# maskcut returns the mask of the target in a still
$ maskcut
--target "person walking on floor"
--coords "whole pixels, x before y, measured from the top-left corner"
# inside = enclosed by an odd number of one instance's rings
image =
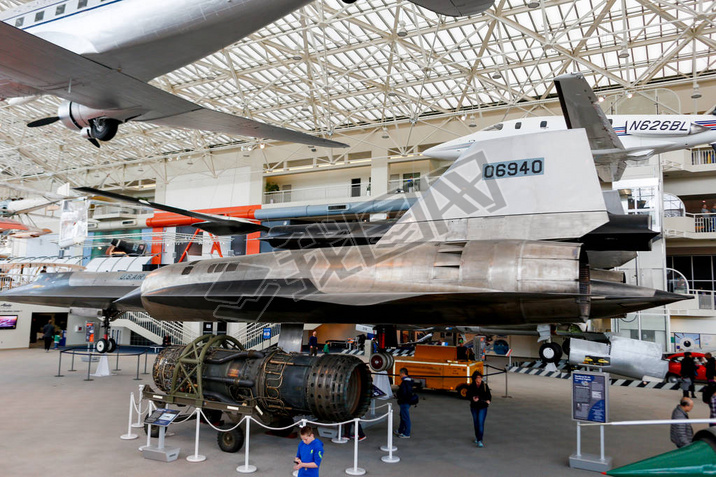
[[[689,391],[691,394],[690,398],[696,398],[695,391],[694,379],[697,373],[697,366],[692,357],[691,352],[686,351],[681,361],[681,371],[680,373],[682,382],[681,387],[684,397],[689,397]]]
[[[687,423],[678,423],[674,424],[671,424],[670,433],[670,440],[679,448],[691,444],[693,437],[693,429],[691,425]],[[693,407],[693,401],[688,397],[683,397],[680,402],[675,408],[672,413],[671,420],[680,420],[689,419],[688,413]]]
[[[397,398],[400,409],[400,422],[397,433],[398,437],[403,438],[410,438],[411,432],[410,407],[413,394],[413,380],[408,374],[408,368],[401,368],[399,371],[401,382],[397,394]]]
[[[309,338],[309,355],[312,356],[317,356],[318,348],[317,332],[314,330]]]
[[[488,408],[491,402],[491,393],[488,384],[482,380],[483,377],[481,371],[474,371],[471,377],[471,382],[468,388],[468,398],[470,402],[470,408],[473,418],[475,437],[475,444],[479,447],[484,447],[483,441],[484,429],[484,425]]]
[[[55,332],[55,325],[51,322],[49,322],[43,326],[42,330],[43,334],[44,346],[46,352],[49,352],[53,339]]]

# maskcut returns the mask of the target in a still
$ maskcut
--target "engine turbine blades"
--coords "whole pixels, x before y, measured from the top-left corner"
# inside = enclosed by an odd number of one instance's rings
[[[26,125],[31,128],[37,127],[40,127],[52,124],[60,120],[60,118],[56,116],[54,117],[48,117],[36,120],[31,122]]]

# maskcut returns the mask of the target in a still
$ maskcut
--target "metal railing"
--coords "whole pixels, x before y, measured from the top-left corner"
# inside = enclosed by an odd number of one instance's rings
[[[156,320],[148,314],[144,312],[126,312],[120,316],[120,319],[126,319],[136,324],[140,327],[159,337],[170,336],[172,344],[188,344],[200,336],[188,330],[183,326],[183,322],[165,321]]]
[[[287,190],[264,192],[263,204],[284,203],[302,201],[334,199],[342,199],[354,197],[364,197],[370,195],[370,186],[367,182],[359,185],[344,184],[342,185],[323,187],[297,188]]]
[[[691,154],[692,165],[709,165],[716,164],[716,152],[711,148],[703,148],[699,149],[692,149]]]
[[[716,308],[714,304],[714,291],[698,290],[693,290],[692,293],[696,295],[698,303],[699,309],[706,310],[715,310]]]
[[[687,217],[692,217],[694,220],[694,233],[711,233],[716,232],[716,214],[708,213],[697,213],[695,214],[687,213],[683,215]]]

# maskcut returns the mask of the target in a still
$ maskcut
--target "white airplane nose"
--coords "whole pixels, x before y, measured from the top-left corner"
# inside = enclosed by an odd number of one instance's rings
[[[439,145],[426,149],[422,154],[429,157],[436,159],[445,160],[456,160],[459,156],[462,151],[447,147],[443,145]]]

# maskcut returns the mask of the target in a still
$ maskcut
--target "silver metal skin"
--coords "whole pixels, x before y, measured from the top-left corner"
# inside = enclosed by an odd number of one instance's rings
[[[641,379],[647,377],[663,379],[668,371],[668,361],[662,359],[662,348],[660,344],[651,342],[631,339],[619,336],[610,336],[610,344],[571,338],[570,343],[569,363],[575,365],[582,364],[586,356],[610,357],[610,362],[609,366],[599,366],[603,371]]]

